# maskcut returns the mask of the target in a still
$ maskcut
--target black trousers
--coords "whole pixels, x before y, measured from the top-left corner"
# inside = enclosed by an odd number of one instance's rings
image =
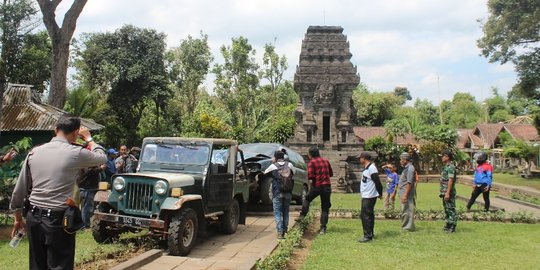
[[[377,199],[377,197],[373,198],[362,198],[361,217],[364,236],[366,238],[372,239],[374,236],[374,230],[375,214],[374,210]]]
[[[331,185],[325,185],[317,187],[312,186],[306,198],[303,202],[302,210],[300,214],[301,216],[305,216],[309,212],[309,208],[311,201],[312,201],[319,196],[321,197],[321,218],[320,216],[321,229],[326,229],[329,217],[329,210],[331,206]]]
[[[75,242],[75,234],[69,234],[64,231],[62,224],[62,215],[46,216],[39,212],[35,212],[29,211],[26,217],[26,228],[29,241],[30,263],[30,269],[35,270],[45,270],[49,269],[54,270],[68,270],[74,268]]]
[[[484,190],[487,185],[488,184],[483,184],[480,186],[475,186],[474,190],[472,192],[471,197],[467,205],[467,209],[470,209],[475,202],[479,195],[481,194],[483,195],[484,203],[484,207],[485,211],[489,211],[490,205],[490,200],[489,196],[490,190],[489,188],[487,192],[484,192]]]

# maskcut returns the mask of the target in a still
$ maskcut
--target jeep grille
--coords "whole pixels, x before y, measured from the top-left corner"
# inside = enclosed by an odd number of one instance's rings
[[[141,213],[141,214],[146,213],[151,213],[152,209],[153,185],[144,183],[128,183],[127,187],[126,202],[126,210],[130,212]]]

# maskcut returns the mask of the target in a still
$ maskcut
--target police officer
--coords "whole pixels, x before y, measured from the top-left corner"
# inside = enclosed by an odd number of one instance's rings
[[[28,234],[30,258],[30,269],[73,269],[75,249],[75,234],[69,234],[63,229],[62,220],[65,211],[68,207],[67,203],[68,198],[72,197],[77,174],[80,169],[96,166],[106,163],[107,159],[103,148],[94,143],[89,131],[80,127],[80,119],[76,117],[61,117],[56,126],[56,135],[50,142],[34,148],[28,155],[24,163],[12,196],[11,209],[15,211],[15,220],[12,234],[15,235],[19,231],[24,231]],[[92,151],[83,148],[74,144],[79,137],[86,141]],[[22,208],[29,193],[28,212],[23,220]]]
[[[452,151],[447,149],[442,152],[442,161],[444,165],[441,173],[440,186],[440,192],[439,196],[442,198],[443,208],[444,206],[446,224],[443,230],[449,233],[454,233],[456,228],[457,222],[457,217],[455,201],[456,193],[455,185],[456,179],[456,169],[453,163],[453,155]]]

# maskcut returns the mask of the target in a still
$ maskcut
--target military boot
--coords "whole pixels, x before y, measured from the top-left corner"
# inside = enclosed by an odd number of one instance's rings
[[[446,223],[442,230],[446,232],[448,232],[449,228],[450,230],[451,225],[448,223]]]
[[[445,231],[448,233],[455,233],[456,228],[456,224],[453,224],[449,225],[449,228]]]

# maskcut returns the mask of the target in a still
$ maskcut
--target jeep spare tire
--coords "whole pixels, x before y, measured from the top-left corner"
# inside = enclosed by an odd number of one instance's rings
[[[235,198],[231,204],[231,205],[228,210],[224,212],[224,214],[219,217],[220,223],[221,231],[226,234],[232,234],[236,232],[238,226],[240,214],[240,209],[238,200]]]
[[[185,256],[189,254],[194,245],[195,245],[198,231],[198,220],[196,212],[190,208],[185,208],[180,210],[180,212],[173,215],[170,222],[169,226],[167,242],[170,255],[179,256]]]
[[[263,179],[261,184],[260,187],[260,195],[261,201],[263,205],[272,205],[272,179],[271,177],[267,177]]]

